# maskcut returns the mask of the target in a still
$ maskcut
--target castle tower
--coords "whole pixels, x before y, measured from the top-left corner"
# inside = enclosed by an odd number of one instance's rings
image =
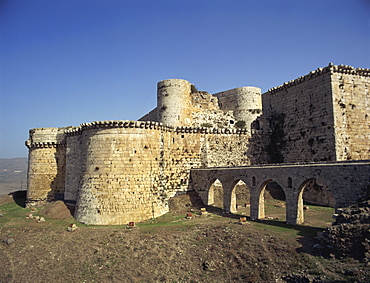
[[[164,124],[167,124],[175,127],[178,126],[191,126],[191,83],[185,80],[179,79],[167,79],[159,82],[157,86],[157,109],[158,121]]]
[[[262,112],[262,108],[261,89],[257,87],[249,87],[245,87],[237,88],[214,94],[213,95],[218,98],[220,109],[229,111],[232,110],[237,121],[245,121],[248,128],[252,123]]]
[[[64,194],[65,170],[65,149],[64,128],[37,128],[29,130],[29,140],[26,141],[26,145],[29,149],[28,163],[27,190],[27,205],[31,206],[36,203],[54,199],[57,194]]]

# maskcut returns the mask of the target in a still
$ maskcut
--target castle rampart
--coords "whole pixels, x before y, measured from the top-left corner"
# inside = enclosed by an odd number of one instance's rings
[[[29,160],[27,183],[28,183],[27,198],[29,203],[36,202],[42,202],[55,197],[55,195],[64,193],[65,182],[64,178],[65,172],[65,147],[66,143],[64,133],[67,128],[38,128],[30,130],[29,134],[30,138],[26,143],[29,149],[28,161]]]
[[[190,126],[191,124],[191,85],[189,81],[178,79],[170,79],[168,80],[164,80],[158,83],[157,90],[157,109],[158,121],[164,124],[175,126],[181,126],[179,125]]]
[[[251,125],[254,120],[262,113],[261,93],[261,89],[256,87],[242,87],[226,91],[217,93],[212,95],[218,98],[220,109],[228,111],[233,111],[234,116],[237,121],[244,121],[247,125]]]
[[[355,160],[370,159],[370,148],[369,144],[370,136],[370,94],[370,69],[356,69],[349,66],[340,66],[334,69],[332,77],[331,85],[333,97],[334,129],[336,156],[336,160]]]
[[[272,133],[270,144],[270,155],[275,155],[275,162],[295,162],[328,161],[360,159],[370,159],[368,142],[370,131],[366,114],[370,109],[370,101],[368,87],[370,82],[369,78],[370,70],[360,68],[356,69],[348,66],[340,65],[330,65],[319,69],[299,78],[272,89],[262,95],[263,113],[264,119],[269,120]]]
[[[50,171],[50,178],[41,178],[44,182],[41,186],[47,190],[40,190],[38,186],[34,186],[35,182],[30,183],[29,191],[44,196],[29,199],[29,206],[34,202],[52,198],[56,190],[49,190],[55,182],[58,173],[59,179],[65,180],[64,196],[66,201],[76,203],[75,217],[79,221],[89,224],[125,224],[130,221],[141,221],[152,217],[156,217],[168,211],[168,199],[177,193],[189,190],[189,173],[191,168],[221,165],[230,166],[250,163],[245,153],[247,149],[247,141],[251,134],[248,129],[214,129],[202,127],[176,127],[166,126],[161,123],[148,121],[98,121],[90,123],[84,123],[77,127],[71,127],[64,130],[63,146],[66,166],[61,170]],[[48,147],[41,148],[37,155],[42,157],[44,162],[52,162],[58,145],[54,144],[51,151]],[[29,164],[33,169],[37,169],[37,163],[32,157]],[[32,144],[32,133],[38,132],[32,129],[29,144]],[[30,148],[30,153],[37,153]]]
[[[272,163],[334,161],[349,159],[370,159],[369,149],[370,131],[368,126],[369,100],[369,69],[355,69],[351,67],[329,65],[297,79],[284,84],[261,95],[260,89],[255,87],[242,87],[214,94],[198,90],[188,81],[177,79],[165,80],[158,83],[157,90],[158,100],[157,107],[138,121],[127,121],[119,120],[84,123],[76,127],[32,129],[26,145],[29,149],[28,194],[28,206],[63,196],[64,200],[76,204],[75,216],[78,221],[90,224],[125,224],[130,221],[140,221],[161,215],[168,211],[168,200],[176,194],[194,189],[189,182],[191,168],[227,167]],[[308,182],[304,191],[311,193]],[[315,202],[320,203],[320,198],[312,197]]]
[[[286,201],[286,215],[287,223],[294,224],[301,224],[304,222],[303,201],[303,193],[310,182],[314,180],[320,184],[329,187],[335,203],[336,208],[348,206],[354,203],[361,198],[369,196],[370,181],[369,177],[370,171],[370,160],[366,160],[361,162],[353,161],[326,163],[292,164],[281,164],[258,166],[252,166],[221,168],[196,168],[191,171],[193,185],[205,204],[211,204],[212,199],[211,186],[215,179],[220,181],[223,187],[223,199],[224,211],[236,212],[236,185],[239,180],[243,181],[246,185],[250,194],[250,201],[251,219],[264,219],[265,215],[264,206],[264,191],[268,183],[273,182],[277,182],[281,188]]]

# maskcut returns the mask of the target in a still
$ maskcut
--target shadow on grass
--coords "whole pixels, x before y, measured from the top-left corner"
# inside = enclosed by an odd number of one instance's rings
[[[266,220],[261,220],[263,221],[258,221],[266,225],[274,226],[275,227],[279,227],[287,229],[291,229],[297,231],[297,235],[298,237],[297,242],[301,244],[301,247],[300,247],[295,250],[299,253],[305,253],[317,256],[317,252],[315,252],[313,247],[315,243],[315,237],[317,236],[318,232],[322,232],[325,228],[321,227],[317,227],[306,225],[296,225],[288,224],[282,221]]]
[[[21,207],[24,208],[26,207],[26,201],[27,191],[16,191],[8,194],[13,197],[14,202]]]
[[[296,225],[288,224],[284,221],[274,220],[256,220],[255,222],[260,224],[265,225],[276,228],[288,229],[295,230],[299,238],[297,241],[303,246],[297,249],[297,252],[302,252],[312,254],[312,247],[314,243],[314,239],[317,235],[317,233],[322,231],[326,228],[321,227],[317,227],[306,225]],[[216,207],[207,205],[209,206],[205,206],[208,212],[227,218],[234,219],[238,219],[241,217],[247,217],[243,215],[231,213],[225,213],[223,209]],[[250,217],[246,218],[250,221]]]

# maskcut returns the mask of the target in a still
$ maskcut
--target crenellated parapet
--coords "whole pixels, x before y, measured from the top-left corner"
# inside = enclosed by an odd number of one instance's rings
[[[329,65],[323,68],[319,68],[314,71],[312,71],[308,74],[300,77],[296,79],[286,82],[280,86],[274,87],[268,90],[271,94],[273,94],[302,83],[309,80],[327,73],[334,74],[332,73],[337,73],[355,75],[367,77],[370,77],[370,69],[366,68],[355,68],[351,66],[347,65],[333,65],[331,62]]]
[[[351,66],[347,65],[330,65],[330,63],[328,67],[331,67],[331,69],[330,69],[332,72],[346,74],[357,75],[361,76],[370,77],[370,69],[366,68],[355,68]]]
[[[39,148],[48,148],[65,147],[66,145],[66,141],[58,142],[33,142],[33,143],[29,140],[28,139],[25,143],[25,144],[28,149]]]
[[[151,129],[158,130],[166,132],[187,133],[217,134],[245,134],[250,132],[250,130],[245,128],[222,128],[200,127],[175,127],[158,122],[148,121],[141,121],[119,120],[110,120],[108,121],[96,121],[89,123],[84,123],[76,127],[71,127],[64,131],[66,136],[72,136],[81,134],[83,131],[91,129],[102,129],[125,128],[130,128]],[[59,143],[41,142],[37,143],[33,143],[32,146],[36,147],[49,146],[56,146],[66,144],[64,139],[63,141]],[[25,144],[29,147],[30,142],[29,140]]]
[[[49,148],[64,147],[66,144],[65,130],[72,128],[73,127],[65,127],[61,128],[53,127],[47,128],[37,128],[29,130],[29,139],[24,143],[29,149],[38,148]]]
[[[169,199],[175,195],[191,190],[190,173],[191,168],[228,167],[279,162],[289,163],[344,160],[349,158],[358,159],[369,159],[370,155],[368,142],[370,138],[368,126],[370,69],[354,68],[350,66],[331,64],[274,88],[263,94],[258,87],[241,87],[213,94],[199,90],[187,80],[172,79],[159,82],[157,86],[157,107],[138,121],[126,120],[95,121],[74,126],[57,128],[38,128],[30,130],[26,145],[29,150],[28,184],[27,201],[29,206],[62,197],[68,202],[76,204],[74,215],[78,221],[89,224],[117,225],[146,220],[167,213]]]
[[[58,194],[63,194],[65,181],[65,157],[67,141],[64,131],[72,127],[59,128],[37,128],[29,130],[29,139],[25,142],[29,150],[28,161],[29,162],[28,173],[27,207],[28,206],[36,205],[44,201],[51,200]]]
[[[142,121],[120,120],[109,120],[105,121],[95,121],[93,122],[80,124],[79,126],[71,128],[65,131],[66,136],[80,135],[83,131],[91,129],[100,129],[121,128],[132,128],[151,129],[155,129],[163,131],[172,131],[173,127],[169,125],[164,125],[163,123],[151,121]]]
[[[194,127],[176,127],[175,132],[178,133],[193,133],[212,134],[245,134],[250,133],[250,130],[245,128],[218,128],[195,127]]]

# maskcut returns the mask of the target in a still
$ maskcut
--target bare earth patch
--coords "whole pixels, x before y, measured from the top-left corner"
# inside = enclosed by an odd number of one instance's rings
[[[311,255],[309,251],[311,238],[303,235],[308,227],[301,226],[293,228],[276,221],[249,222],[243,225],[238,224],[238,217],[230,217],[214,212],[199,216],[199,208],[187,205],[190,201],[188,197],[182,196],[182,201],[175,200],[176,211],[159,218],[138,224],[138,228],[129,229],[125,226],[88,226],[77,223],[78,229],[73,232],[66,231],[71,219],[50,219],[59,213],[67,215],[66,207],[58,203],[51,204],[44,209],[35,210],[34,215],[44,215],[46,222],[39,222],[35,219],[26,219],[31,209],[15,208],[12,197],[4,201],[0,198],[0,213],[4,213],[0,220],[0,240],[13,238],[15,243],[0,242],[0,282],[369,282],[369,267],[355,260],[337,259],[326,259]],[[186,213],[193,213],[192,219],[185,219]]]

